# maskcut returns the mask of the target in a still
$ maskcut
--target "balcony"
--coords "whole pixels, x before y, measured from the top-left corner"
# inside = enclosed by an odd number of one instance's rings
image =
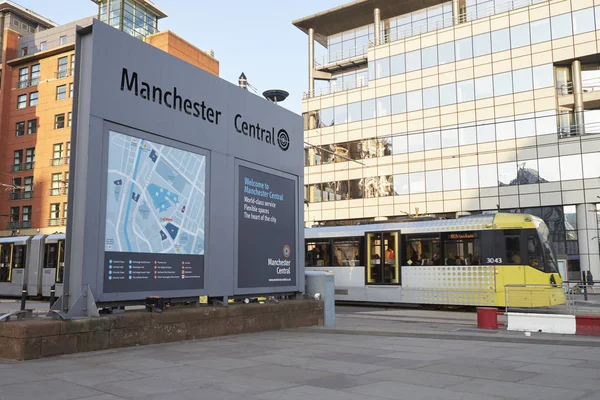
[[[331,53],[326,56],[322,56],[314,59],[314,68],[318,71],[330,73],[338,73],[342,71],[360,68],[361,67],[367,64],[368,60],[367,55],[368,45],[363,45],[355,48],[343,50],[343,51],[335,53]]]
[[[33,192],[30,190],[24,191],[26,190],[14,190],[8,194],[9,201],[13,201],[31,199],[33,196]]]
[[[6,228],[9,230],[16,231],[20,229],[27,229],[31,228],[31,221],[27,221],[23,220],[24,221],[11,221],[6,223]]]
[[[38,78],[26,79],[17,81],[15,84],[15,88],[18,89],[23,89],[32,86],[38,85],[40,81],[40,80],[39,76]]]
[[[55,196],[68,195],[68,185],[67,187],[63,187],[51,188],[49,190],[50,196]]]
[[[343,91],[355,89],[368,86],[369,80],[367,79],[360,79],[355,81],[349,82],[345,82],[338,84],[331,84],[326,87],[314,89],[312,92],[308,91],[303,93],[303,100],[311,98],[316,97],[338,93]]]
[[[56,71],[54,75],[55,79],[63,79],[73,75],[74,71],[74,69],[64,69],[66,70]]]
[[[50,161],[49,165],[51,166],[55,166],[68,165],[70,160],[70,157],[57,157],[59,158],[54,158],[50,159]]]
[[[48,226],[52,227],[61,226],[65,226],[66,222],[66,218],[52,218],[48,219]]]
[[[10,172],[17,172],[29,170],[33,170],[35,162],[24,162],[26,163],[12,164],[10,168]]]

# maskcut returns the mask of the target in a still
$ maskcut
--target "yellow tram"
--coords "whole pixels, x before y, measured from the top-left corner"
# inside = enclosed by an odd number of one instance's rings
[[[453,219],[430,219],[395,223],[309,228],[305,229],[305,269],[335,273],[336,301],[386,303],[401,303],[505,307],[508,300],[511,307],[543,307],[566,303],[556,259],[549,242],[548,228],[542,220],[531,215],[499,213],[469,216]]]

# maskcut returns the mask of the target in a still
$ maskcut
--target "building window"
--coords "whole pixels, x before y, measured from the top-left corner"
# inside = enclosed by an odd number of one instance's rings
[[[66,99],[67,96],[66,91],[66,85],[61,85],[56,88],[56,100],[61,100]]]
[[[53,154],[52,165],[55,166],[60,165],[62,164],[63,150],[63,144],[61,143],[57,143],[59,144],[54,144],[53,149]]]
[[[29,69],[28,67],[24,67],[19,69],[19,79],[17,87],[19,90],[28,86]]]
[[[64,186],[64,194],[67,195],[68,195],[69,177],[69,171],[66,171],[65,174],[65,178],[63,182]],[[66,212],[66,209],[65,210]]]
[[[17,97],[17,109],[22,109],[26,108],[27,104],[27,96],[26,94],[22,94]]]
[[[75,55],[74,53],[71,57],[71,63],[70,65],[71,73],[73,73],[75,64]]]
[[[70,158],[71,143],[69,142],[67,142],[66,145],[66,154],[67,162],[69,162]],[[66,173],[68,174],[68,172]],[[68,175],[67,176],[68,179]]]
[[[57,196],[61,194],[62,174],[63,173],[53,173],[51,176],[51,186],[50,195],[53,196]]]
[[[22,218],[22,222],[21,226],[26,229],[31,227],[31,220],[32,206],[24,206],[23,209]]]
[[[37,133],[37,119],[31,119],[33,120],[28,120],[27,125],[27,134],[33,134]]]
[[[24,185],[23,198],[26,199],[31,199],[33,196],[32,192],[33,192],[33,176],[29,176],[24,178]]]
[[[31,78],[30,85],[36,85],[39,83],[40,77],[40,64],[36,64],[31,67]]]
[[[59,114],[55,115],[55,129],[60,129],[64,128],[65,121],[65,117],[64,112],[63,114]]]
[[[36,90],[35,92],[31,92],[29,95],[29,103],[30,107],[35,106],[39,105],[38,104],[39,93]]]
[[[71,127],[72,123],[72,112],[69,112],[68,115],[67,123],[67,127]]]
[[[60,224],[60,203],[52,203],[54,204],[50,204],[50,211],[49,226],[59,226]]]
[[[25,122],[23,121],[16,123],[16,136],[23,136],[25,132]]]
[[[69,86],[69,97],[72,98],[73,96],[73,83],[70,83]]]
[[[12,184],[13,186],[12,191],[10,194],[10,200],[17,200],[21,199],[21,187],[22,179],[20,178],[13,178],[12,180]]]
[[[27,148],[26,151],[26,159],[25,168],[26,170],[30,170],[34,168],[35,158],[35,148]]]
[[[13,156],[13,171],[20,171],[22,170],[22,166],[23,150],[15,150]]]
[[[63,203],[63,223],[65,226],[67,221],[68,207],[68,203]]]
[[[68,57],[65,56],[58,59],[58,68],[57,77],[58,79],[65,78],[68,76]]]
[[[10,212],[10,222],[9,229],[14,230],[18,229],[19,218],[20,212],[20,208],[18,207],[11,207]]]
[[[28,53],[28,49],[27,47],[23,47],[21,50],[21,57],[23,57],[27,55]]]
[[[67,42],[67,36],[65,35],[59,37],[59,45],[61,46],[66,44]]]
[[[45,51],[47,47],[47,43],[48,42],[44,41],[40,43],[40,51]]]

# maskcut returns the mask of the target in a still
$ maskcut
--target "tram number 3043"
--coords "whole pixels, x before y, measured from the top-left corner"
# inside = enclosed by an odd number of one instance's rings
[[[487,264],[501,264],[503,263],[503,259],[501,258],[487,258]]]

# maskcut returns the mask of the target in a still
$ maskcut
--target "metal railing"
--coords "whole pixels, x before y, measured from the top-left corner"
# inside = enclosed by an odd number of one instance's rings
[[[26,163],[12,164],[10,168],[10,172],[16,172],[28,170],[32,170],[34,167],[35,162],[24,162]]]
[[[505,296],[506,312],[549,314],[586,315],[600,315],[600,295],[597,299],[594,295],[587,296],[584,292],[584,289],[589,292],[591,291],[600,293],[600,287],[594,288],[579,281],[566,281],[561,284],[553,285],[528,284],[522,285],[505,285]]]
[[[74,69],[68,68],[69,69],[60,70],[56,72],[55,71],[54,77],[55,75],[55,79],[61,79],[66,78],[73,75],[74,71]]]
[[[64,186],[66,187],[59,187],[51,188],[49,189],[50,195],[51,196],[57,196],[64,195],[68,195],[68,186]]]
[[[329,53],[328,55],[317,57],[315,57],[314,62],[314,68],[320,68],[325,66],[331,64],[341,61],[351,60],[355,58],[366,58],[367,51],[370,46],[367,44],[363,45],[333,53]]]
[[[596,134],[600,133],[600,122],[591,122],[593,123],[576,124],[566,125],[558,127],[558,132],[559,138],[564,138],[576,136],[582,136],[590,134]]]
[[[596,91],[600,90],[600,78],[590,78],[582,81],[582,92],[587,93]],[[574,82],[570,81],[560,85],[556,88],[557,94],[562,96],[567,95],[572,95],[574,92],[574,88],[573,83]]]
[[[68,165],[70,160],[70,157],[58,157],[56,158],[51,158],[49,162],[50,167],[51,166],[55,166]]]
[[[303,93],[303,100],[310,98],[332,94],[344,91],[368,86],[369,80],[367,79],[357,79],[356,81],[346,82],[341,82],[340,84],[330,85],[326,87],[314,89],[313,91],[308,91]]]
[[[38,78],[35,78],[19,80],[15,83],[15,88],[18,89],[23,89],[32,86],[38,85],[40,81],[40,77],[36,77]]]
[[[48,226],[52,227],[59,226],[64,226],[66,222],[66,219],[64,218],[50,218],[48,221]]]

